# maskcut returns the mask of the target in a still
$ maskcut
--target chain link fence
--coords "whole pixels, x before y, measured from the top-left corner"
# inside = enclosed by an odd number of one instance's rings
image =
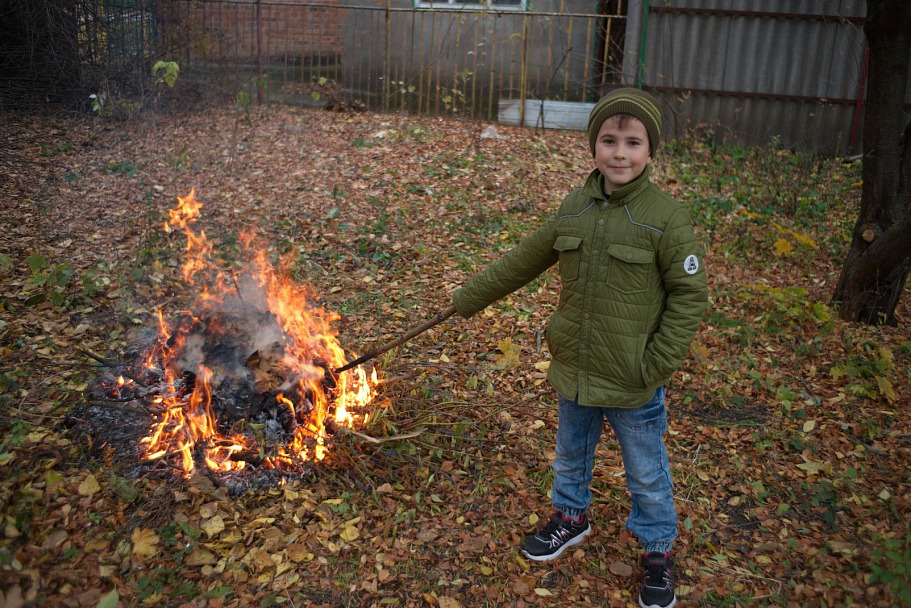
[[[8,104],[17,97],[15,88],[45,89],[59,98],[70,96],[93,108],[130,113],[165,93],[172,98],[234,98],[239,105],[275,101],[312,106],[459,115],[464,117],[494,119],[500,99],[530,100],[591,101],[619,78],[626,21],[623,1],[602,1],[602,14],[573,13],[565,0],[553,0],[553,11],[526,11],[519,5],[496,10],[478,5],[444,5],[440,8],[396,7],[390,4],[353,6],[330,2],[305,2],[262,0],[48,0],[40,5],[27,0],[11,0],[17,7],[8,11],[22,33],[7,45],[18,49],[17,57],[7,57],[7,73],[19,74],[18,85],[6,78],[0,89]],[[157,61],[175,62],[181,72],[173,92],[151,71]],[[39,21],[43,36],[25,31]]]

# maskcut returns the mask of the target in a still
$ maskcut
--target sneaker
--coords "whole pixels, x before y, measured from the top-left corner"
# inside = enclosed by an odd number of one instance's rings
[[[639,596],[639,607],[644,608],[673,608],[676,604],[677,599],[674,592],[674,582],[672,570],[673,564],[670,554],[664,554],[657,552],[652,552],[642,557],[643,580]]]
[[[523,555],[535,561],[548,561],[558,558],[566,548],[576,545],[584,541],[591,533],[591,528],[585,514],[582,514],[578,520],[568,519],[559,512],[555,512],[543,529],[533,536],[527,539],[522,550]]]

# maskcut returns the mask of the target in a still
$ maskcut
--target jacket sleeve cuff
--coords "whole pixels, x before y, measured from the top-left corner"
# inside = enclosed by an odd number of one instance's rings
[[[478,310],[474,309],[466,300],[464,288],[459,288],[452,294],[452,302],[456,309],[457,314],[463,318],[468,319],[478,312]]]

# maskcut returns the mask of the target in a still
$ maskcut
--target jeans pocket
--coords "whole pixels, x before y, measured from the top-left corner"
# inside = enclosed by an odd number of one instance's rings
[[[657,429],[662,435],[667,430],[667,418],[665,404],[665,388],[662,386],[657,389],[653,397],[646,403],[636,408],[625,408],[617,413],[616,420],[631,431],[653,431]]]

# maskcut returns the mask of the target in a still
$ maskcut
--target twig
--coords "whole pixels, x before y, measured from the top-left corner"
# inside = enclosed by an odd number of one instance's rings
[[[388,441],[394,441],[412,438],[420,435],[423,431],[418,431],[379,438],[373,437],[346,427],[342,427],[332,421],[329,421],[324,424],[328,429],[334,433],[350,434],[371,444],[375,445],[384,443]]]
[[[146,416],[153,417],[151,413],[141,408],[125,405],[119,405],[117,401],[108,401],[94,400],[95,399],[89,401],[89,403],[103,408],[129,412],[146,415]]]
[[[89,357],[107,367],[112,368],[119,368],[121,373],[135,382],[144,387],[149,386],[138,377],[125,369],[125,365],[111,362],[106,360],[83,349],[77,349],[77,351],[84,355]]]
[[[65,165],[57,163],[42,161],[37,161],[26,159],[13,157],[4,155],[4,156],[0,158],[3,162],[11,162],[27,164],[32,164],[36,165],[56,167],[65,169],[69,171],[71,169]]]
[[[241,291],[235,275],[231,274],[231,279],[238,297],[241,301],[242,302],[246,303],[241,293]]]
[[[92,401],[96,401],[108,403],[128,403],[132,401],[136,401],[140,399],[140,397],[135,395],[130,397],[108,398],[103,397],[94,399]]]

